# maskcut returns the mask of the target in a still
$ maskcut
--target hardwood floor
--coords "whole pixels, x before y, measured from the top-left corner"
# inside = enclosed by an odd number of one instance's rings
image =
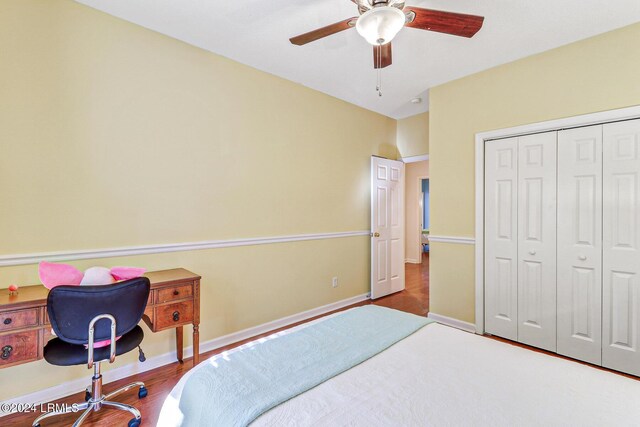
[[[138,399],[136,390],[131,390],[113,399],[134,406],[140,410],[143,418],[142,426],[156,426],[160,410],[166,397],[182,375],[186,373],[192,366],[192,358],[185,359],[184,364],[174,363],[134,376],[136,381],[142,381],[146,384],[148,391],[148,398]],[[357,306],[372,304],[398,309],[420,315],[427,315],[429,306],[428,290],[429,286],[428,280],[428,255],[425,253],[422,264],[406,264],[406,290],[372,301],[366,301],[335,311],[340,311]],[[98,412],[92,413],[82,426],[126,426],[128,421],[132,418],[128,413],[109,409],[105,409]],[[0,418],[0,426],[29,426],[39,413],[26,413],[24,414],[14,414]],[[57,416],[43,422],[42,427],[59,427],[71,425],[80,414],[76,413],[63,416]],[[216,354],[257,338],[262,337],[304,322],[298,323],[251,338],[201,355],[201,361]],[[127,378],[107,384],[104,388],[105,394],[113,390],[132,382],[134,378]],[[54,402],[69,404],[83,402],[84,392],[80,392]],[[89,383],[90,373],[87,369],[87,383]],[[318,317],[304,321],[310,321]]]
[[[385,297],[380,298],[371,302],[374,304],[408,312],[419,315],[426,316],[429,310],[429,254],[423,254],[423,259],[421,264],[405,264],[405,290]]]

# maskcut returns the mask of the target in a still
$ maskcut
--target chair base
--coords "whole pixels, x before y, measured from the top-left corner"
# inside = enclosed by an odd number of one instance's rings
[[[70,413],[75,412],[83,411],[79,418],[74,422],[73,427],[78,427],[84,422],[91,412],[100,410],[103,406],[111,408],[130,412],[133,416],[128,425],[130,427],[139,427],[141,420],[141,415],[138,409],[130,405],[118,402],[107,400],[136,387],[140,389],[138,393],[139,398],[144,398],[147,394],[147,390],[143,382],[134,382],[120,388],[106,395],[102,394],[102,377],[100,374],[100,369],[99,362],[94,364],[95,373],[92,379],[92,384],[86,391],[87,400],[81,403],[70,405],[62,409],[44,413],[37,417],[32,423],[32,427],[41,427],[40,422],[47,418]]]

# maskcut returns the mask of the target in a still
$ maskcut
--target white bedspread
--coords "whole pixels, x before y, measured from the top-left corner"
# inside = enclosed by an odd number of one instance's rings
[[[359,365],[269,411],[255,421],[253,426],[640,426],[640,382],[574,362],[553,357],[433,323],[388,349]],[[163,406],[159,426],[179,426],[180,414],[175,412],[186,377],[197,373],[197,366],[181,380]]]

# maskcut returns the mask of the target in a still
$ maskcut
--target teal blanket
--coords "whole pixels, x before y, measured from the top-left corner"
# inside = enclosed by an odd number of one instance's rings
[[[383,307],[369,305],[347,311],[296,331],[241,349],[225,356],[217,356],[211,359],[187,380],[180,401],[180,408],[185,417],[181,426],[245,426],[270,409],[371,358],[431,322],[426,318]]]

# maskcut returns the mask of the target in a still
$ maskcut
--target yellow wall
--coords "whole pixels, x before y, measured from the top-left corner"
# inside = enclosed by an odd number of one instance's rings
[[[474,235],[475,208],[474,173],[474,135],[479,132],[630,106],[640,104],[640,50],[637,46],[640,35],[640,23],[501,66],[430,89],[430,156],[438,161],[431,161],[431,234],[439,236],[456,236],[469,237]],[[436,313],[470,322],[474,322],[474,259],[472,246],[432,243],[430,259],[430,310]]]
[[[7,0],[0,2],[0,219],[0,255],[251,237],[361,230],[369,230],[369,171],[371,154],[397,158],[395,121],[126,22],[67,0]],[[72,262],[79,267],[124,265],[143,266],[150,270],[184,267],[202,275],[202,341],[366,292],[369,286],[369,237],[360,237]],[[86,368],[52,368],[42,361],[0,371],[0,393],[0,401],[87,375]],[[38,282],[36,265],[0,268],[0,287]],[[175,347],[172,332],[145,335],[144,347],[148,357],[169,352]],[[119,358],[115,367],[135,361],[135,353]],[[331,276],[339,276],[340,287],[332,289]]]
[[[416,162],[405,164],[405,261],[416,263],[421,263],[421,258],[422,248],[420,239],[422,230],[421,223],[421,207],[422,197],[421,178],[429,178],[429,160]]]
[[[429,154],[429,111],[403,119],[397,121],[397,145],[401,157],[408,157]]]

